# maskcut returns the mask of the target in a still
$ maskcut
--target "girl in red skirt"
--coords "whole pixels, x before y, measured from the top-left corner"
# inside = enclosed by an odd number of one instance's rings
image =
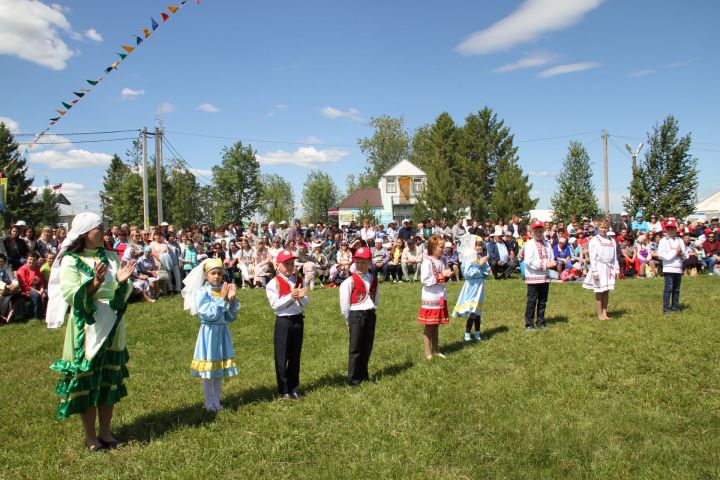
[[[447,307],[445,282],[451,276],[452,270],[444,269],[440,258],[443,249],[444,238],[433,234],[428,240],[427,249],[428,254],[421,264],[420,276],[423,287],[421,298],[422,302],[417,321],[424,325],[424,343],[426,359],[431,360],[433,356],[445,358],[443,354],[439,352],[438,343],[438,326],[449,322],[448,308]]]

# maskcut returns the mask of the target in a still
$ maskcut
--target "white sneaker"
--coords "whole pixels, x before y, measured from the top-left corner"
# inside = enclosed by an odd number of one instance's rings
[[[437,352],[433,355],[435,356],[442,359],[445,359],[446,357],[445,355],[439,352]]]

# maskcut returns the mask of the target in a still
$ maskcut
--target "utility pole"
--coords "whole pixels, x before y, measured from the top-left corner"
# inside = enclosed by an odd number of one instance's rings
[[[141,135],[142,135],[142,161],[143,195],[143,207],[144,229],[147,233],[149,226],[149,198],[148,175],[147,152],[147,127],[143,127]]]
[[[603,132],[602,136],[603,140],[604,158],[604,206],[606,215],[610,215],[609,198],[609,186],[608,163],[608,137],[607,133],[603,128]]]
[[[156,154],[155,152],[156,160],[156,186],[157,208],[157,224],[163,223],[162,187],[162,145],[163,131],[161,127],[155,127],[155,144]]]

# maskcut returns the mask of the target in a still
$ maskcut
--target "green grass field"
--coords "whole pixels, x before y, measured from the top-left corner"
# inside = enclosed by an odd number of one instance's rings
[[[110,453],[91,455],[84,450],[79,418],[62,421],[54,419],[56,375],[47,368],[60,355],[64,331],[50,331],[37,321],[0,328],[2,375],[0,386],[0,478],[649,478],[720,478],[720,285],[717,277],[683,278],[681,300],[685,311],[680,315],[660,316],[662,279],[622,280],[610,298],[611,321],[601,322],[594,317],[593,295],[576,284],[551,284],[546,331],[527,334],[523,327],[525,288],[521,281],[489,281],[482,329],[486,339],[478,344],[463,344],[464,320],[456,319],[440,330],[440,344],[448,359],[428,361],[423,359],[421,327],[414,322],[420,299],[419,284],[381,285],[381,304],[371,370],[378,382],[353,389],[346,386],[347,330],[338,310],[337,289],[314,290],[307,310],[301,380],[306,397],[300,402],[276,402],[272,342],[274,318],[262,291],[240,291],[241,312],[232,329],[240,375],[224,382],[224,410],[214,415],[203,411],[200,381],[188,375],[199,321],[182,311],[180,297],[162,299],[153,305],[133,303],[128,310],[129,394],[115,409],[114,434],[129,443]],[[459,293],[460,283],[448,285],[451,306]]]

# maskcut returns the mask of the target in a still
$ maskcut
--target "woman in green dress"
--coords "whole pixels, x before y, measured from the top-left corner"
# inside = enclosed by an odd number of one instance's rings
[[[115,253],[104,249],[102,219],[92,212],[83,212],[74,218],[71,230],[63,244],[51,273],[49,290],[50,300],[47,318],[49,328],[60,328],[69,306],[71,310],[66,332],[62,358],[53,363],[50,368],[63,376],[54,390],[61,398],[56,414],[58,418],[66,418],[73,414],[81,414],[86,447],[92,452],[101,451],[119,445],[110,430],[114,404],[128,393],[122,380],[128,377],[126,363],[129,357],[125,345],[125,326],[124,315],[133,284],[127,281],[135,267],[135,260],[123,266]],[[96,418],[100,429],[96,433]]]

